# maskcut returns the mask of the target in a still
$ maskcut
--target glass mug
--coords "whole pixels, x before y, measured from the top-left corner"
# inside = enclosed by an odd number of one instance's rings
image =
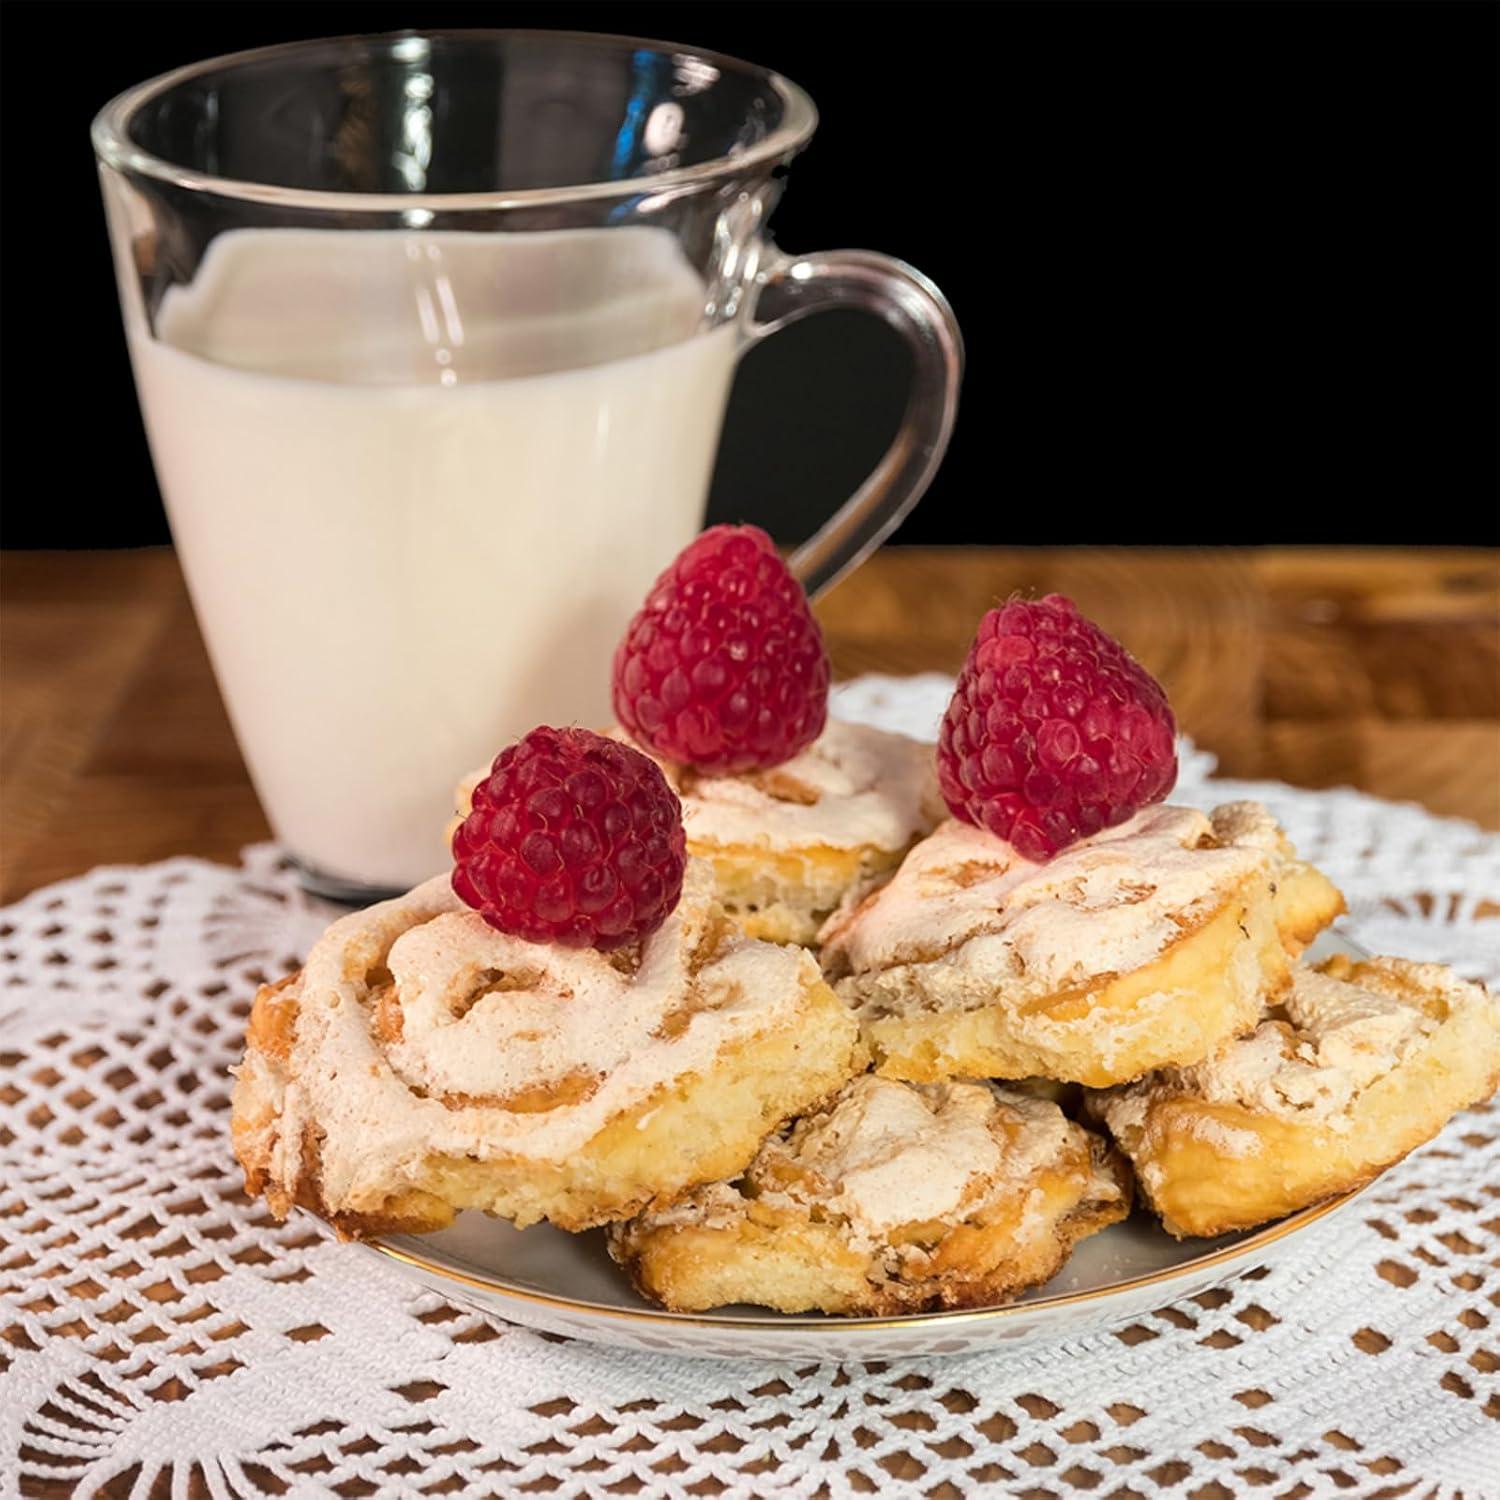
[[[803,314],[836,305],[870,309],[904,334],[915,360],[909,400],[896,440],[862,487],[791,560],[814,593],[871,552],[921,496],[949,440],[961,375],[960,332],[940,292],[910,267],[868,251],[783,256],[764,230],[786,165],[817,125],[810,97],[780,76],[721,55],[627,38],[546,32],[473,31],[321,40],[260,49],[185,67],[125,92],[92,125],[132,364],[160,487],[227,710],[269,820],[313,890],[350,900],[406,887],[441,869],[453,783],[536,723],[606,723],[612,649],[660,568],[698,531],[735,362],[748,345]]]

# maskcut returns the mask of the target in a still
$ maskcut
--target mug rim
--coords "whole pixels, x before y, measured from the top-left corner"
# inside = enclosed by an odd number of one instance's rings
[[[99,162],[115,170],[138,173],[186,190],[280,207],[324,211],[398,214],[411,211],[442,212],[543,206],[618,196],[664,193],[674,197],[730,175],[790,157],[808,141],[819,123],[816,107],[808,92],[779,73],[716,50],[623,34],[542,28],[414,28],[405,30],[302,39],[222,54],[161,73],[119,93],[96,114],[90,129],[91,140]],[[693,165],[632,177],[536,188],[448,193],[375,193],[289,187],[215,175],[171,162],[136,145],[128,135],[129,124],[144,105],[186,82],[211,71],[271,60],[311,48],[412,39],[485,40],[525,38],[622,46],[688,54],[760,79],[782,100],[785,112],[781,125],[750,148]]]

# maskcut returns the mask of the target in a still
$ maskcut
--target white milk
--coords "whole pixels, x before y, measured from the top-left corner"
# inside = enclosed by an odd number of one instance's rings
[[[699,527],[736,350],[731,326],[699,334],[705,289],[668,234],[644,228],[515,235],[239,230],[216,239],[190,288],[170,291],[156,319],[160,341],[127,329],[155,465],[207,644],[250,770],[277,836],[304,861],[346,881],[405,888],[441,868],[453,782],[535,724],[606,723],[612,649],[657,572]]]

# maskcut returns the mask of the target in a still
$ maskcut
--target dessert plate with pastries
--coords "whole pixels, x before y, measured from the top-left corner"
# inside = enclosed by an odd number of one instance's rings
[[[304,1209],[441,1291],[524,1325],[625,1347],[736,1357],[835,1359],[950,1352],[1105,1329],[1272,1260],[1500,1083],[1500,1003],[1443,966],[1357,952],[1332,930],[1344,899],[1257,803],[1178,807],[1175,721],[1161,686],[1065,597],[1006,601],[982,619],[934,744],[828,718],[829,662],[805,597],[763,532],[716,526],[678,555],[628,626],[613,660],[613,727],[538,727],[458,787],[450,873],[331,925],[297,973],[257,995],[236,1080],[231,1129],[248,1188],[280,1216]]]

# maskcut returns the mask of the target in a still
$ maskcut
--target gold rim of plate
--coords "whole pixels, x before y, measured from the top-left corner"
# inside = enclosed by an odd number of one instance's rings
[[[769,1310],[757,1316],[711,1313],[679,1313],[648,1307],[630,1308],[525,1289],[498,1277],[461,1271],[426,1256],[376,1238],[363,1242],[371,1249],[400,1264],[428,1275],[505,1298],[575,1315],[582,1314],[622,1323],[688,1327],[721,1331],[828,1330],[863,1332],[961,1327],[1093,1302],[1168,1282],[1262,1250],[1336,1212],[1366,1190],[1367,1184],[1298,1212],[1206,1254],[1096,1288],[1055,1294],[990,1307],[876,1317],[842,1317],[819,1314],[779,1314]]]

